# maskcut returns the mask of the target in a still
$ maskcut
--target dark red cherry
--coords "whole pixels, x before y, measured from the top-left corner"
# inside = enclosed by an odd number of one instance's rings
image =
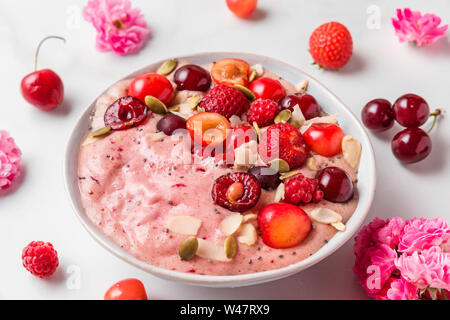
[[[370,101],[366,104],[362,110],[361,114],[362,120],[365,126],[369,129],[375,131],[384,131],[389,129],[393,126],[394,122],[394,115],[391,104],[388,100],[384,99],[375,99]]]
[[[320,116],[320,108],[315,98],[311,95],[307,94],[301,95],[288,95],[284,97],[284,98],[280,100],[279,105],[281,109],[288,109],[291,111],[293,111],[295,105],[299,105],[300,108],[306,120]]]
[[[405,94],[396,100],[393,106],[393,110],[396,121],[401,125],[405,127],[418,127],[424,124],[427,120],[429,116],[430,112],[429,106],[427,102],[421,97],[415,94]]]
[[[200,66],[189,64],[190,65],[185,65],[176,70],[174,77],[174,81],[176,84],[178,90],[206,91],[210,89],[211,83],[211,78],[208,72]]]
[[[180,129],[186,129],[186,120],[181,117],[177,115],[170,113],[169,113],[165,115],[158,121],[157,126],[157,130],[161,131],[165,134],[169,136],[173,134],[175,130]]]
[[[260,183],[262,188],[266,190],[272,190],[276,189],[281,182],[279,178],[280,177],[279,173],[272,169],[272,168],[264,166],[256,166],[249,169],[248,173],[252,174],[257,178]]]
[[[111,104],[107,109],[104,116],[104,120],[105,126],[110,126],[114,130],[121,130],[136,126],[143,122],[145,120],[147,113],[147,106],[143,104],[140,100],[134,97],[129,96],[120,98]]]
[[[422,129],[412,127],[414,128],[407,128],[401,131],[395,135],[392,141],[391,145],[394,156],[400,161],[404,163],[412,163],[420,161],[426,158],[430,153],[432,149],[432,142],[428,134]]]
[[[354,189],[352,181],[348,175],[345,171],[337,167],[327,167],[319,172],[316,177],[319,183],[319,187],[324,193],[324,199],[328,200],[328,201],[341,203],[349,201],[353,197],[354,193]]]

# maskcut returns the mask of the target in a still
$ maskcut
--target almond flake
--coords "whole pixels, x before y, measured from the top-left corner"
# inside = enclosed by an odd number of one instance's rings
[[[342,216],[334,211],[330,209],[326,208],[317,208],[308,213],[310,217],[310,218],[320,223],[329,224],[340,222],[342,221]]]
[[[243,144],[239,147],[234,150],[235,154],[235,158],[234,165],[237,167],[248,167],[255,164],[257,162],[258,158],[258,145],[256,141],[252,140],[248,142]]]
[[[99,138],[91,136],[90,134],[82,143],[81,146],[83,147],[93,143],[97,141]]]
[[[260,64],[256,64],[252,66],[251,65],[251,70],[255,70],[256,74],[257,77],[261,77],[264,73],[264,69],[262,65]]]
[[[246,122],[242,121],[240,117],[236,115],[233,115],[229,118],[230,126],[233,128],[237,127],[245,123]]]
[[[296,89],[298,93],[302,93],[306,92],[309,82],[308,80],[305,80],[301,82],[296,85]]]
[[[237,239],[239,242],[250,246],[256,243],[257,237],[257,233],[256,229],[253,224],[249,223],[244,223],[241,227],[238,232],[238,236]]]
[[[245,223],[256,220],[257,218],[257,214],[251,213],[249,214],[247,214],[243,216],[243,220],[242,223]]]
[[[198,248],[196,254],[198,256],[202,258],[208,259],[216,261],[227,262],[232,260],[228,258],[227,259],[223,246],[219,246],[212,242],[207,240],[204,240],[200,238],[198,238]]]
[[[285,198],[285,188],[284,183],[280,183],[276,190],[275,195],[274,202],[279,202]]]
[[[232,214],[223,219],[219,227],[222,233],[228,236],[233,234],[238,230],[241,225],[243,221],[243,217],[241,214],[237,213],[238,214]]]
[[[189,235],[196,235],[202,223],[203,222],[199,219],[191,216],[185,216],[182,215],[178,216],[174,216],[169,219],[168,225],[168,229],[173,232],[178,234]]]
[[[337,118],[338,114],[334,114],[332,115],[320,117],[316,117],[306,121],[300,129],[300,130],[302,134],[314,123],[328,123],[337,124]]]
[[[306,120],[298,104],[297,104],[293,107],[293,111],[291,117],[293,120],[297,121],[300,126],[302,126],[305,122]]]
[[[312,171],[317,171],[318,169],[317,162],[315,158],[313,157],[309,157],[306,162],[306,166]]]
[[[348,163],[351,168],[356,169],[358,168],[361,156],[362,147],[358,140],[349,135],[346,135],[342,140],[342,151],[344,160]]]
[[[346,230],[346,225],[341,222],[334,222],[336,223],[331,223],[332,226],[337,230],[343,232]]]
[[[150,138],[151,141],[155,142],[163,140],[166,136],[167,137],[164,133],[164,132],[160,131],[162,132],[152,133],[148,134]]]

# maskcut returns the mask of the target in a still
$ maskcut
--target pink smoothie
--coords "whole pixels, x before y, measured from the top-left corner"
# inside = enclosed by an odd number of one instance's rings
[[[213,261],[196,256],[191,261],[182,261],[177,253],[180,243],[187,237],[169,231],[167,226],[170,217],[182,215],[194,216],[202,221],[197,237],[222,245],[226,237],[219,231],[219,225],[225,217],[234,213],[214,204],[211,197],[211,189],[216,178],[235,170],[218,165],[213,158],[203,160],[191,155],[189,141],[186,135],[167,137],[160,141],[153,141],[152,136],[157,132],[156,125],[161,116],[152,114],[146,122],[138,127],[112,133],[104,138],[94,139],[88,138],[80,148],[78,173],[81,198],[86,214],[95,226],[124,249],[139,259],[156,266],[177,271],[211,275],[232,275],[259,272],[283,267],[295,263],[312,255],[330,240],[337,231],[331,226],[313,222],[313,229],[305,240],[298,246],[288,249],[273,249],[265,245],[259,236],[256,244],[251,246],[240,244],[236,256],[228,262]],[[126,88],[129,81],[116,83],[104,96],[99,98],[92,122],[93,129],[101,127],[103,113],[109,103],[126,94]],[[349,203],[341,204],[333,203],[323,200],[318,204],[309,204],[302,207],[307,212],[318,206],[329,208],[342,215],[344,223],[350,218],[357,205],[357,193]],[[356,184],[357,173],[346,164],[341,155],[331,158],[314,155],[320,167],[331,165],[340,167],[347,172]],[[258,204],[247,213],[257,213],[261,207],[274,201],[275,192],[263,191]],[[306,176],[313,177],[316,172],[309,170],[306,166],[300,170]],[[290,93],[295,91],[293,85],[283,80],[283,84]],[[272,78],[277,76],[273,74],[265,73]]]

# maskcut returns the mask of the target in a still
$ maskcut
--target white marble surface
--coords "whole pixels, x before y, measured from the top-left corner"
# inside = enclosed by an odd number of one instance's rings
[[[53,1],[49,0],[31,1],[1,0],[0,5],[0,82],[2,101],[0,108],[0,128],[10,131],[23,152],[24,173],[17,186],[0,197],[0,241],[1,245],[0,298],[49,299],[101,299],[106,289],[117,280],[128,277],[138,277],[145,283],[149,296],[154,299],[232,299],[360,299],[365,297],[351,270],[353,263],[352,242],[348,243],[334,254],[314,267],[289,278],[257,286],[235,289],[214,289],[186,286],[158,279],[127,264],[107,252],[91,238],[75,218],[64,190],[62,172],[63,150],[70,131],[81,112],[106,86],[135,69],[165,57],[205,51],[236,51],[258,53],[279,59],[303,69],[317,78],[332,90],[358,115],[363,105],[372,98],[383,97],[393,100],[404,93],[413,92],[424,96],[432,106],[450,110],[448,80],[450,69],[450,36],[427,48],[416,48],[398,43],[389,20],[396,8],[405,6],[439,14],[445,22],[450,23],[450,2],[446,0],[414,1],[336,1],[260,0],[259,10],[251,20],[239,20],[228,11],[223,0],[196,0],[132,1],[142,9],[153,32],[153,39],[139,55],[124,57],[94,51],[94,29],[81,19],[80,12],[86,1],[66,0]],[[386,218],[398,215],[408,218],[416,216],[431,217],[439,215],[450,219],[448,200],[450,193],[450,122],[447,113],[431,136],[434,144],[432,153],[423,163],[407,166],[400,165],[391,153],[389,140],[400,128],[396,126],[386,134],[371,136],[377,159],[377,194],[369,216]],[[65,104],[52,112],[42,112],[28,105],[20,96],[19,87],[21,77],[32,71],[34,50],[39,40],[49,34],[63,35],[69,40],[65,45],[55,40],[47,42],[42,49],[39,66],[52,68],[63,78],[66,91]],[[355,45],[353,58],[347,66],[338,72],[322,72],[311,65],[307,47],[309,35],[316,26],[330,20],[341,21],[351,30]],[[46,281],[32,277],[21,266],[21,249],[32,240],[51,241],[58,250],[61,265],[55,276]],[[367,28],[368,11],[380,9],[380,29]]]

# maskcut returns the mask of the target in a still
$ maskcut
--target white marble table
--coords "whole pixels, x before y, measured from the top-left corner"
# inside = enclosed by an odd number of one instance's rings
[[[132,1],[142,9],[153,32],[153,39],[139,55],[124,57],[94,51],[94,29],[80,17],[81,9],[86,1],[68,0],[53,1],[49,0],[30,1],[1,0],[0,5],[0,58],[1,86],[0,128],[10,131],[23,151],[24,173],[18,187],[0,197],[0,240],[1,246],[0,299],[14,298],[101,299],[105,291],[115,281],[127,277],[138,277],[145,283],[149,296],[154,299],[212,299],[250,298],[261,299],[359,299],[365,297],[351,271],[353,263],[352,242],[348,243],[334,254],[314,267],[289,278],[257,286],[235,289],[214,289],[185,286],[155,278],[120,260],[105,250],[91,238],[76,219],[63,186],[62,168],[63,150],[71,128],[83,110],[105,87],[131,71],[149,63],[167,57],[205,51],[237,51],[258,53],[274,57],[301,68],[316,77],[332,90],[358,115],[363,105],[372,98],[383,97],[393,100],[404,93],[413,92],[424,96],[431,105],[449,110],[450,39],[443,39],[430,48],[415,48],[397,42],[390,20],[396,7],[407,6],[439,14],[445,22],[450,23],[450,2],[446,0],[420,1],[373,1],[334,1],[260,0],[260,9],[252,20],[239,20],[228,11],[223,0],[196,0]],[[440,215],[450,220],[448,201],[450,193],[450,121],[448,112],[432,135],[434,150],[426,161],[406,167],[399,164],[390,151],[390,139],[400,127],[378,136],[371,135],[377,159],[377,194],[368,219],[378,216],[384,218],[400,215],[406,218],[417,216],[430,217]],[[52,33],[67,37],[67,45],[51,40],[42,48],[39,66],[52,68],[63,78],[66,91],[65,104],[53,112],[45,113],[31,107],[21,98],[19,87],[21,78],[32,70],[35,47],[40,39]],[[322,72],[313,67],[307,48],[308,36],[317,25],[330,20],[340,21],[350,29],[355,43],[354,55],[348,66],[337,72]],[[23,269],[20,258],[22,248],[32,240],[52,241],[59,253],[61,265],[56,275],[47,281],[34,278]],[[368,17],[377,17],[379,12],[379,25]]]

